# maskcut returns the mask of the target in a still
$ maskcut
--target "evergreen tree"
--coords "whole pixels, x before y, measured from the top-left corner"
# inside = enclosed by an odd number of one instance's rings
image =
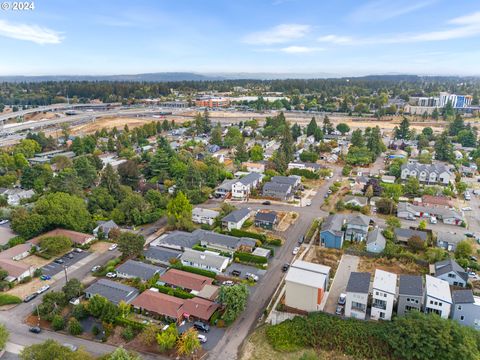
[[[298,137],[300,137],[302,133],[300,126],[296,123],[291,127],[292,135],[293,139],[296,141]]]
[[[457,136],[459,132],[465,129],[465,126],[464,121],[461,115],[459,114],[457,114],[454,120],[449,125],[448,131],[450,136]]]
[[[407,118],[405,116],[399,126],[394,129],[394,135],[396,139],[400,139],[407,140],[410,138],[410,124]]]
[[[453,148],[449,138],[447,132],[443,132],[436,140],[434,150],[435,148],[435,157],[437,160],[444,161],[451,161],[453,158]]]
[[[351,143],[352,147],[356,147],[360,148],[364,146],[365,143],[362,132],[360,129],[357,129],[352,132]]]
[[[235,155],[235,160],[240,163],[248,160],[249,159],[249,155],[246,149],[244,141],[242,141],[236,146]]]
[[[324,134],[331,134],[334,132],[334,128],[328,116],[327,115],[324,117],[323,124],[323,129],[322,129]]]
[[[309,136],[314,135],[315,131],[317,128],[318,127],[316,121],[315,117],[312,117],[311,121],[310,122],[307,127],[307,136]]]
[[[214,145],[222,146],[222,129],[220,123],[217,123],[213,128],[211,132],[211,144],[216,144]]]

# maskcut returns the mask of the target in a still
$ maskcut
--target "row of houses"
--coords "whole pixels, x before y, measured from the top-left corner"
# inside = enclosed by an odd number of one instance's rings
[[[426,218],[434,217],[440,220],[444,223],[450,225],[454,225],[458,226],[462,225],[464,220],[462,214],[455,210],[451,208],[430,206],[416,205],[406,202],[399,202],[397,208],[397,217],[405,219]]]

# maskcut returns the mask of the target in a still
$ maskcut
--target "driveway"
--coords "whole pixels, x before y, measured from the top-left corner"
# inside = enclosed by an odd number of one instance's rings
[[[359,257],[345,254],[342,257],[329,291],[328,297],[323,311],[334,314],[336,309],[338,299],[341,293],[345,293],[346,288],[351,272],[355,272],[357,270],[359,262]]]
[[[199,334],[205,335],[207,338],[207,342],[201,345],[203,348],[208,351],[213,349],[224,335],[226,330],[225,328],[219,328],[215,326],[210,326],[210,330],[207,334],[199,331]],[[193,326],[193,322],[189,322],[185,321],[182,325],[178,326],[179,333],[182,333]]]
[[[73,258],[71,259],[66,255],[60,258],[65,262],[62,264],[58,264],[53,261],[46,265],[41,268],[43,275],[53,276],[64,270],[64,267],[67,267],[67,269],[79,261],[85,258],[91,254],[90,252],[84,251],[80,253],[74,252],[76,251],[71,251],[70,254],[73,254]]]
[[[238,277],[241,279],[245,279],[245,274],[247,273],[251,273],[257,275],[260,279],[265,275],[266,271],[255,267],[253,266],[237,263],[233,262],[228,268],[227,267],[226,274],[230,275],[233,270],[237,270],[241,272],[240,276]]]

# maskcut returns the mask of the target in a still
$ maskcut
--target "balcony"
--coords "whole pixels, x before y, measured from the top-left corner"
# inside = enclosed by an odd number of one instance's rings
[[[373,304],[372,302],[372,307],[375,308],[383,310],[386,310],[386,302],[384,301],[378,300],[374,300]]]

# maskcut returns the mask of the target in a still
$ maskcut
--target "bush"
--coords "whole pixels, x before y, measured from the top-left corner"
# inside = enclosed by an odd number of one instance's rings
[[[179,298],[186,299],[194,298],[195,296],[190,293],[178,288],[173,288],[161,285],[154,285],[154,287],[158,289],[161,293],[168,294]]]
[[[342,170],[342,175],[345,176],[349,176],[352,170],[352,166],[348,165],[345,165],[343,169]]]
[[[264,264],[268,263],[268,259],[265,258],[260,256],[253,255],[249,253],[241,252],[235,252],[234,257],[235,259],[240,261],[243,262],[257,264]]]
[[[76,318],[73,317],[69,320],[68,324],[67,329],[70,334],[76,336],[76,335],[80,335],[83,331],[83,329],[80,323]]]
[[[55,236],[45,237],[41,239],[40,243],[40,247],[42,250],[42,252],[50,256],[55,256],[62,253],[66,251],[72,247],[72,240],[66,236],[60,235],[62,236]]]
[[[118,316],[115,320],[115,324],[118,325],[126,327],[129,327],[134,330],[143,330],[146,326],[147,325],[136,321],[125,318]]]
[[[267,238],[265,234],[260,234],[243,230],[237,229],[233,229],[230,231],[230,235],[237,237],[246,237],[254,239],[257,239],[263,242],[264,242],[268,239]]]
[[[31,276],[27,276],[23,278],[19,281],[20,284],[24,284],[29,282],[33,279],[32,278]]]
[[[18,297],[13,295],[7,294],[0,294],[0,306],[14,304],[18,304],[22,302],[22,300]]]
[[[280,239],[274,239],[272,240],[267,240],[267,244],[269,245],[276,246],[281,246],[282,244],[282,240]]]
[[[79,320],[85,319],[88,315],[88,312],[84,305],[81,303],[78,305],[74,306],[72,312],[72,316]]]
[[[196,274],[201,275],[215,279],[216,277],[216,273],[212,271],[196,268],[195,267],[182,265],[181,263],[177,262],[177,263],[170,265],[173,267],[180,270]]]
[[[307,179],[319,179],[319,174],[316,173],[305,169],[292,169],[288,171],[290,175],[296,175],[301,176]]]
[[[53,329],[56,331],[63,330],[65,327],[65,322],[64,318],[60,315],[56,314],[58,315],[54,315],[53,319],[51,324]]]
[[[135,336],[135,333],[132,327],[128,326],[124,328],[121,334],[122,338],[127,342],[133,340]]]
[[[95,336],[99,336],[98,335],[100,332],[100,328],[96,325],[95,324],[92,328],[92,330],[91,330],[93,335]]]

